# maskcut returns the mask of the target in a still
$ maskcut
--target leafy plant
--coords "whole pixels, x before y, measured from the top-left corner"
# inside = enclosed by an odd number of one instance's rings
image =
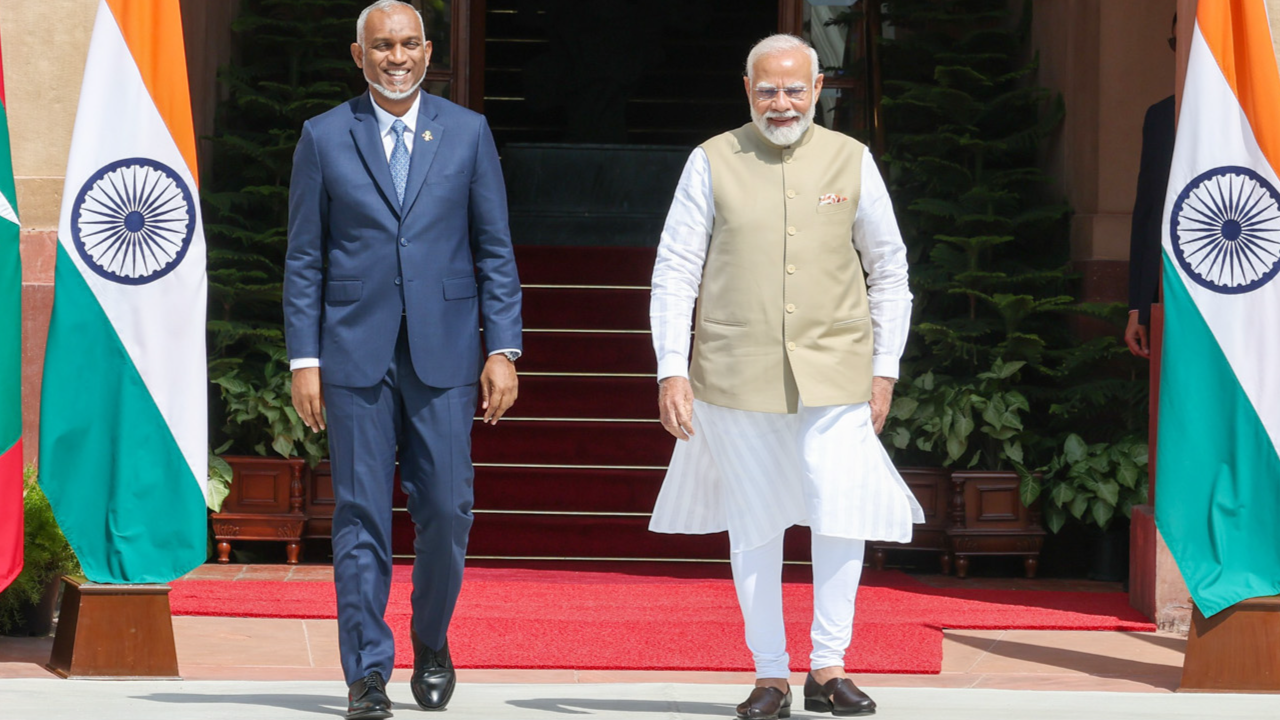
[[[209,490],[207,504],[213,512],[219,512],[223,503],[230,492],[230,488],[234,475],[232,468],[225,460],[210,451],[208,458],[208,476],[207,481]]]
[[[21,623],[26,609],[39,603],[51,580],[63,575],[81,572],[78,560],[58,525],[48,501],[38,485],[36,472],[33,466],[28,466],[23,473],[23,516],[24,526],[23,549],[23,569],[10,586],[0,593],[0,634],[8,632]]]
[[[1030,410],[1027,399],[1011,384],[1024,363],[996,360],[991,370],[978,374],[973,382],[960,382],[928,372],[907,382],[891,408],[885,436],[894,450],[915,449],[927,455],[941,458],[943,466],[1000,470],[1012,465],[1021,471],[1026,457],[1026,445],[1030,440],[1022,415]]]
[[[886,0],[882,17],[891,29],[880,43],[886,149],[881,157],[912,266],[913,330],[903,361],[903,377],[884,439],[893,452],[912,463],[986,469],[1014,468],[1027,478],[1030,468],[1045,466],[1072,433],[1122,437],[1145,432],[1146,373],[1119,343],[1125,312],[1122,306],[1078,302],[1079,278],[1070,265],[1069,223],[1071,212],[1043,169],[1044,147],[1066,116],[1061,96],[1037,84],[1038,58],[1027,49],[1032,4],[992,0]],[[1106,321],[1113,328],[1106,336],[1081,340],[1079,321]]]
[[[1148,445],[1137,438],[1129,437],[1114,443],[1087,444],[1079,435],[1073,433],[1067,436],[1061,450],[1041,471],[1043,479],[1029,473],[1023,475],[1021,493],[1024,504],[1029,504],[1043,494],[1048,500],[1042,504],[1046,525],[1055,533],[1065,524],[1068,514],[1087,524],[1091,523],[1105,530],[1116,518],[1117,513],[1130,518],[1133,505],[1146,503],[1148,486]]]
[[[210,378],[220,389],[211,403],[211,428],[221,428],[222,439],[211,439],[211,445],[241,453],[268,454],[267,448],[285,457],[301,454],[314,464],[323,453],[324,437],[309,436],[289,403],[290,374],[283,365],[282,286],[287,239],[288,191],[294,150],[304,121],[360,93],[365,83],[352,65],[348,49],[354,33],[354,20],[368,0],[243,0],[232,28],[236,48],[232,62],[219,70],[223,98],[218,105],[211,161],[207,165],[201,194],[208,245]],[[220,506],[230,480],[211,473],[211,504]]]
[[[288,190],[293,154],[304,121],[359,93],[364,83],[352,66],[348,50],[354,31],[354,19],[366,3],[361,0],[245,0],[232,28],[237,51],[232,62],[219,70],[224,96],[217,109],[212,159],[201,194],[209,251],[208,270],[210,289],[210,358],[216,360],[241,356],[259,343],[282,343],[281,291],[287,238]]]
[[[265,456],[271,451],[285,458],[302,456],[313,466],[325,455],[326,442],[323,434],[311,433],[292,406],[291,393],[292,374],[283,347],[260,346],[247,358],[230,358],[221,360],[211,368],[211,381],[219,387],[226,414],[226,422],[221,431],[227,440],[213,452],[221,454],[230,450],[245,454],[252,453]]]

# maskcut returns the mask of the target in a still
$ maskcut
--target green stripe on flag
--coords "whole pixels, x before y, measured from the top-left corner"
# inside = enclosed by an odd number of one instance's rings
[[[21,398],[22,366],[22,304],[21,300],[22,280],[20,256],[20,227],[8,218],[0,217],[0,451],[7,450],[20,440],[22,431]],[[16,214],[16,198],[11,160],[7,119],[4,107],[0,103],[0,201]]]
[[[22,431],[21,395],[22,369],[22,339],[21,266],[19,256],[19,227],[0,217],[0,452],[10,447],[20,439]]]
[[[1165,328],[1163,340],[1157,457],[1156,521],[1201,612],[1209,617],[1244,599],[1280,594],[1280,524],[1275,517],[1280,508],[1280,455],[1214,336],[1166,254],[1164,258]]]
[[[183,575],[206,560],[207,541],[205,503],[198,485],[171,432],[120,339],[86,282],[59,242],[55,273],[55,297],[45,360],[41,411],[39,480],[89,580],[120,583],[164,583]]]

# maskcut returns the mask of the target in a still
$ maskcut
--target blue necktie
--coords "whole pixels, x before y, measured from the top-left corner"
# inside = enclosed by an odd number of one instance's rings
[[[392,126],[392,130],[395,135],[394,145],[390,158],[390,169],[399,202],[403,204],[410,162],[410,155],[403,135],[407,130],[407,126],[401,119],[396,119]]]

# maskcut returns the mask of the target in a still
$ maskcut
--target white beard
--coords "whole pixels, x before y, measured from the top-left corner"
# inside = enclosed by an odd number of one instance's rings
[[[752,120],[764,135],[771,143],[783,147],[792,145],[802,137],[812,122],[816,114],[817,103],[813,103],[803,116],[793,110],[785,112],[770,111],[762,114],[757,112],[754,107],[750,108]],[[771,118],[787,118],[794,117],[800,118],[797,122],[789,126],[781,127],[774,126],[767,121]]]

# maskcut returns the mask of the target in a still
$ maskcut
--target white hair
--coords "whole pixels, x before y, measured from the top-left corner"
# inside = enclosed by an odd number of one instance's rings
[[[820,71],[819,59],[817,53],[811,45],[800,37],[788,34],[776,34],[765,38],[757,43],[748,54],[746,62],[746,74],[749,79],[754,79],[753,74],[756,63],[763,57],[800,50],[806,51],[810,59],[812,71],[811,78],[811,85],[815,84]]]
[[[356,27],[356,42],[363,49],[364,45],[364,29],[367,18],[373,11],[388,12],[400,6],[407,7],[413,11],[419,20],[423,39],[426,39],[425,23],[420,12],[412,4],[398,0],[376,0],[362,11],[357,20]]]

